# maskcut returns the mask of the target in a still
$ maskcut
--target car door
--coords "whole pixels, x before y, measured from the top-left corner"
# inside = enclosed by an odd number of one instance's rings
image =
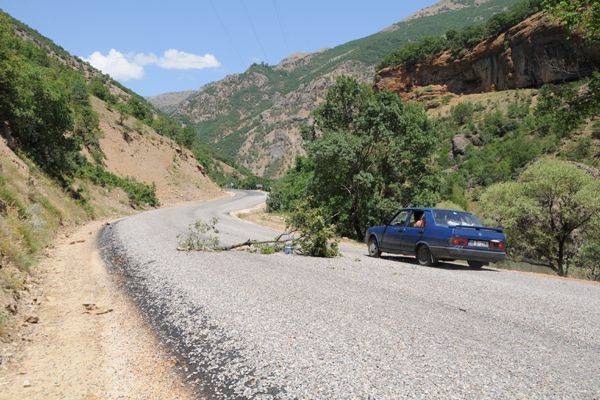
[[[401,237],[401,241],[400,246],[403,252],[414,253],[418,242],[422,239],[429,224],[431,224],[431,217],[428,211],[422,210],[414,210],[411,214]],[[425,223],[423,227],[419,227],[415,226],[421,217],[423,215],[425,219]]]
[[[408,219],[410,215],[410,210],[400,210],[394,217],[386,227],[381,243],[381,249],[384,249],[389,252],[402,252],[401,246],[402,236],[404,232]]]

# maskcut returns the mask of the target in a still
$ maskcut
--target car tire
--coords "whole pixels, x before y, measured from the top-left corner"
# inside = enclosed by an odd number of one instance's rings
[[[470,268],[475,269],[480,269],[487,264],[482,262],[476,261],[468,261],[468,264]]]
[[[416,254],[416,258],[419,264],[425,266],[432,266],[436,263],[435,262],[428,247],[425,245],[420,245],[417,247]]]
[[[381,251],[378,244],[377,239],[373,236],[369,238],[368,245],[368,252],[370,257],[379,258],[381,255]]]

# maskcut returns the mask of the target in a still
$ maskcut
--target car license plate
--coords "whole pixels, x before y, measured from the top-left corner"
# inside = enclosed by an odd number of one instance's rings
[[[469,240],[468,243],[469,246],[474,247],[489,247],[489,245],[488,241],[473,240]]]

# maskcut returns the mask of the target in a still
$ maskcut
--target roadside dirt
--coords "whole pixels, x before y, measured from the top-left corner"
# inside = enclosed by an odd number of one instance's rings
[[[19,317],[23,326],[15,328],[11,339],[0,343],[0,399],[179,399],[191,399],[194,395],[177,372],[177,363],[160,345],[151,331],[115,280],[107,271],[99,254],[97,239],[104,222],[94,221],[56,239],[34,276],[34,284],[29,286],[20,304]]]
[[[266,212],[266,203],[262,203],[251,209],[245,209],[232,212],[230,215],[239,219],[248,221],[261,226],[267,227],[279,232],[285,232],[286,230],[285,215],[278,213],[270,213]],[[364,243],[344,237],[340,239],[341,244],[347,245],[363,249],[367,247]]]

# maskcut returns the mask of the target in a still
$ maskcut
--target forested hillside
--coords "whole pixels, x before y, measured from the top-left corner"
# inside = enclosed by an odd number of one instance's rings
[[[470,210],[482,215],[487,223],[506,227],[512,259],[543,265],[561,275],[571,274],[598,279],[600,260],[600,196],[600,76],[597,65],[587,70],[589,77],[570,82],[525,89],[501,91],[458,96],[448,92],[423,89],[408,102],[388,90],[377,90],[350,77],[339,78],[312,115],[313,121],[304,132],[307,156],[297,158],[295,165],[273,188],[268,205],[271,210],[291,211],[307,201],[335,226],[339,234],[361,239],[367,227],[384,222],[398,208],[413,205],[446,207]],[[462,51],[468,53],[484,42],[504,33],[541,9],[566,29],[558,3],[527,1],[485,23],[446,34],[444,38],[429,37],[387,58],[385,64],[402,65],[433,60],[453,45],[447,38],[477,38]],[[564,32],[576,46],[585,39],[587,47],[598,49],[598,39],[578,25],[576,29]],[[591,5],[582,1],[578,13],[583,16]],[[414,69],[404,68],[402,79],[409,79]]]
[[[323,100],[326,90],[334,84],[337,76],[351,76],[361,82],[372,83],[374,67],[389,53],[426,35],[441,35],[450,29],[459,29],[467,24],[486,19],[514,4],[516,0],[454,0],[441,2],[440,6],[401,22],[373,35],[314,53],[292,56],[275,66],[255,64],[242,74],[228,76],[223,80],[206,86],[176,106],[170,105],[174,117],[194,127],[201,140],[213,146],[229,158],[248,168],[258,175],[269,177],[278,177],[292,164],[295,156],[304,153],[300,127],[309,120],[311,111]]]

